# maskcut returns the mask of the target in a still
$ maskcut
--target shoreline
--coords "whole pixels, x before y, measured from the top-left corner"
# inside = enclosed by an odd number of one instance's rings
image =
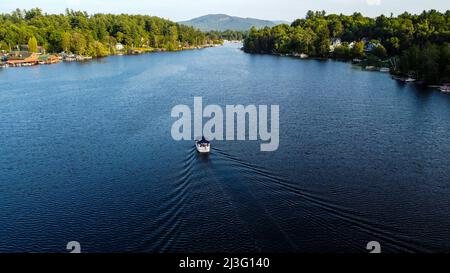
[[[291,53],[260,53],[246,52],[242,46],[241,50],[246,54],[259,55],[267,55],[279,57],[286,57],[295,59],[300,60],[305,60],[328,61],[334,61],[347,63],[353,66],[358,67],[363,71],[376,72],[385,74],[389,74],[391,80],[394,80],[403,84],[413,84],[417,86],[429,88],[434,89],[442,93],[439,89],[445,84],[441,85],[437,84],[426,84],[422,81],[419,81],[406,76],[393,74],[389,71],[383,71],[384,67],[366,66],[360,65],[352,60],[339,58],[323,57],[312,57],[308,56],[304,57]]]
[[[7,61],[0,63],[0,68],[21,67],[28,67],[42,65],[46,65],[57,64],[63,62],[85,62],[108,57],[113,56],[128,56],[146,54],[150,53],[169,52],[174,52],[203,49],[221,46],[224,44],[222,43],[218,44],[207,44],[198,46],[182,47],[178,49],[174,50],[168,50],[164,48],[136,48],[130,49],[126,52],[117,52],[103,56],[95,56],[97,57],[78,55],[74,54],[56,53],[50,53],[46,54],[38,53],[30,53],[39,56],[54,56],[58,58],[58,61],[50,62],[41,62],[39,61],[27,62],[16,64],[8,64]]]
[[[65,56],[73,56],[65,59],[62,55],[65,53],[47,54],[43,55],[59,56],[59,61],[53,62],[37,62],[33,64],[26,63],[19,65],[9,65],[5,62],[0,64],[0,68],[19,67],[29,67],[33,66],[57,64],[61,62],[85,62],[115,56],[127,56],[147,54],[151,53],[172,52],[195,50],[203,49],[222,46],[226,43],[242,43],[242,41],[235,40],[233,41],[225,40],[221,43],[215,44],[207,44],[199,46],[182,47],[175,50],[169,50],[162,48],[136,48],[130,49],[126,52],[117,52],[107,55],[94,57],[70,54]],[[355,67],[359,67],[363,71],[377,72],[387,74],[388,72],[391,79],[403,84],[407,84],[411,83],[417,86],[434,89],[443,93],[450,93],[439,90],[447,84],[440,85],[438,84],[426,84],[423,82],[407,77],[391,73],[387,67],[365,66],[359,64],[363,61],[355,62],[355,59],[351,60],[347,59],[327,57],[311,57],[305,54],[281,53],[260,53],[246,52],[243,47],[239,49],[246,54],[259,55],[269,55],[279,57],[287,57],[300,60],[332,61],[342,62],[347,63]]]

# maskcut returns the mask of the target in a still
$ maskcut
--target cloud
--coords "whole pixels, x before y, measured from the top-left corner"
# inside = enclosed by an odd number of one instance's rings
[[[367,5],[372,6],[377,6],[381,5],[381,0],[366,0]]]

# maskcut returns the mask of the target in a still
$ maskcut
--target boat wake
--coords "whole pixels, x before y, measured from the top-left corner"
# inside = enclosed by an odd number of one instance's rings
[[[180,164],[181,168],[173,174],[170,186],[171,190],[159,208],[160,214],[151,225],[153,229],[144,244],[151,247],[144,247],[144,251],[171,252],[199,251],[204,252],[248,252],[252,251],[269,252],[296,252],[309,251],[308,242],[312,238],[305,238],[303,230],[309,228],[320,238],[333,238],[333,244],[344,252],[358,252],[365,251],[365,244],[370,240],[379,240],[387,250],[394,252],[429,252],[430,248],[422,246],[415,240],[394,227],[375,222],[365,215],[351,208],[334,203],[326,198],[319,192],[303,187],[286,178],[240,158],[218,148],[212,148],[212,154],[200,154],[194,149],[186,149],[186,157]],[[367,242],[358,241],[353,234],[348,234],[348,228],[362,234],[364,238],[368,238]],[[345,224],[347,228],[339,228]]]
[[[300,187],[299,185],[277,174],[272,173],[254,164],[250,163],[219,149],[214,148],[214,152],[219,154],[234,164],[262,186],[269,192],[276,195],[281,195],[276,200],[284,200],[287,205],[285,209],[289,209],[301,203],[302,211],[306,214],[310,221],[316,225],[326,229],[331,234],[335,234],[337,239],[341,239],[339,244],[347,246],[356,251],[361,251],[362,242],[354,240],[352,235],[347,233],[341,233],[322,216],[327,215],[334,217],[340,221],[352,226],[364,233],[370,238],[375,238],[381,241],[393,251],[406,252],[428,252],[432,251],[431,247],[425,247],[415,239],[398,231],[393,227],[387,226],[377,223],[362,215],[358,211],[341,205],[335,204],[323,197],[323,195],[310,189]],[[320,213],[316,212],[321,209]]]

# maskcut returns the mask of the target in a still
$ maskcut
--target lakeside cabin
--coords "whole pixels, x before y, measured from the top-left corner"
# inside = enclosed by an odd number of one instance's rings
[[[121,43],[117,43],[115,46],[115,50],[118,51],[123,51],[125,48]]]
[[[44,54],[45,55],[40,55],[38,59],[40,65],[41,64],[54,64],[60,62],[61,60],[58,56],[54,55]]]
[[[329,52],[330,50],[330,52],[334,52],[334,50],[338,47],[342,45],[341,39],[339,38],[332,38],[330,42]]]
[[[39,55],[38,53],[34,53],[23,51],[14,51],[8,56],[8,60],[6,62],[7,65],[12,66],[28,66],[37,65],[39,62]]]
[[[17,45],[14,47],[15,51],[29,52],[29,48],[28,45]],[[44,47],[42,46],[37,46],[37,53],[44,54],[46,53],[46,51]]]
[[[377,48],[377,47],[382,46],[378,43],[368,42],[369,43],[365,43],[364,48],[364,52],[371,52]]]

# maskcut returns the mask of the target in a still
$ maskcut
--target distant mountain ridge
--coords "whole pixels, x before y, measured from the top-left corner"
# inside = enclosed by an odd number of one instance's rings
[[[244,31],[249,30],[253,25],[257,28],[270,27],[284,23],[290,24],[289,22],[281,21],[276,21],[264,20],[252,18],[244,18],[235,16],[231,16],[224,14],[211,14],[199,17],[186,21],[182,21],[177,23],[195,27],[203,31],[208,31],[215,30],[220,31],[231,30]]]

